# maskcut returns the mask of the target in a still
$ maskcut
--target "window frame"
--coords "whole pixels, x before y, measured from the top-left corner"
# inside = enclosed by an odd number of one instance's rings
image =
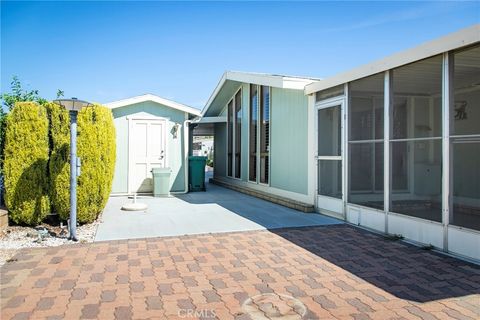
[[[248,134],[248,166],[249,170],[247,180],[250,183],[269,187],[271,184],[271,143],[272,139],[271,130],[272,108],[272,90],[271,86],[264,85],[260,85],[251,83],[249,86],[249,97],[248,120],[249,127]],[[260,156],[261,146],[261,124],[262,118],[260,117],[261,113],[261,101],[262,87],[268,88],[269,100],[269,104],[268,108],[269,112],[269,132],[268,155],[268,174],[267,172],[268,179],[267,183],[260,182],[260,162],[261,154]],[[256,132],[257,136],[255,140],[256,140],[256,171],[255,180],[250,179],[250,139],[251,129],[250,131],[251,120],[250,122],[252,109],[251,90],[252,86],[256,86],[257,96],[257,109]]]
[[[235,121],[236,117],[236,113],[235,109],[236,107],[235,98],[238,93],[240,93],[240,106],[243,119],[243,104],[242,87],[240,86],[235,92],[228,100],[226,105],[227,113],[227,135],[226,148],[227,152],[226,163],[226,176],[233,179],[240,180],[242,175],[241,164],[239,173],[240,177],[236,177],[235,173],[236,173],[235,155],[236,145],[236,123]],[[230,139],[229,130],[228,126],[229,126],[230,113],[229,106],[230,102],[232,102],[232,113],[233,111],[232,120],[233,118],[232,127],[232,133],[231,140]],[[230,140],[233,143],[231,143],[232,156],[229,163],[228,154]],[[241,131],[240,133],[240,165],[241,163],[242,156],[241,147]],[[231,167],[231,175],[229,175],[229,164]]]

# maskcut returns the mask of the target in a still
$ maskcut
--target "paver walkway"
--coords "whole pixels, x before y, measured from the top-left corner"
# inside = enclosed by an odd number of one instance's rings
[[[77,319],[82,318],[115,319],[269,319],[362,319],[478,319],[480,315],[480,267],[462,261],[398,242],[389,241],[377,235],[346,225],[256,231],[121,241],[111,241],[54,248],[25,250],[1,269],[1,319]]]

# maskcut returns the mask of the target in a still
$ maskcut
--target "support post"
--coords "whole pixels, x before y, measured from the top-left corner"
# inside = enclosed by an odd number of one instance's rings
[[[389,234],[388,225],[388,220],[390,208],[390,197],[392,192],[390,174],[391,170],[390,149],[390,129],[391,117],[392,85],[392,74],[390,70],[385,72],[384,79],[384,203],[385,221],[385,225],[384,230],[385,234]]]
[[[77,181],[77,155],[76,157],[77,150],[76,146],[77,132],[77,119],[78,111],[69,111],[70,119],[70,210],[69,233],[69,240],[78,241],[76,233],[77,215],[77,197],[76,193]]]
[[[450,222],[451,206],[451,199],[450,195],[451,189],[451,164],[450,125],[450,110],[453,100],[452,88],[453,68],[453,55],[448,52],[443,54],[443,66],[442,71],[443,79],[442,96],[443,94],[442,105],[442,186],[442,213],[443,235],[443,250],[448,252],[448,227]]]

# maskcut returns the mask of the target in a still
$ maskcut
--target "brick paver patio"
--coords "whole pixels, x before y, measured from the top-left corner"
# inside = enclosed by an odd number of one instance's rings
[[[44,249],[24,250],[1,269],[1,318],[6,319],[166,319],[214,319],[306,319],[480,319],[480,267],[452,258],[394,241],[345,225],[177,237],[105,242]]]

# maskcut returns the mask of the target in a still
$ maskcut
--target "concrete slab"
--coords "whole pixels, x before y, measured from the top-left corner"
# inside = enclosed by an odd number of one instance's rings
[[[317,214],[307,214],[231,190],[207,183],[207,192],[197,192],[174,196],[167,198],[137,197],[137,202],[148,204],[148,209],[144,211],[124,211],[120,210],[123,204],[133,201],[125,197],[111,197],[103,213],[102,221],[97,230],[95,241],[184,235],[258,230],[291,227],[314,226],[337,224],[342,224],[340,220]]]

